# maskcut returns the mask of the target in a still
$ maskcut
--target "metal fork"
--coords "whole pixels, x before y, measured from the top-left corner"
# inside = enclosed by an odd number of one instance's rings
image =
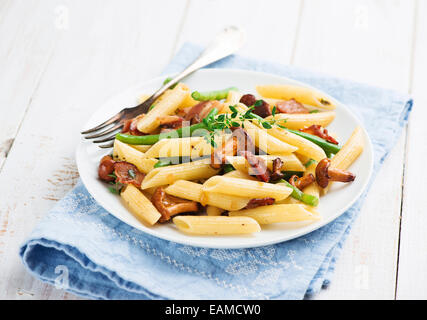
[[[90,129],[80,132],[88,139],[98,139],[93,141],[95,143],[103,143],[114,140],[116,135],[123,127],[126,120],[131,119],[142,113],[147,113],[150,107],[157,98],[169,88],[181,80],[195,71],[205,66],[223,58],[235,52],[243,45],[245,38],[244,32],[235,26],[229,26],[222,30],[202,53],[199,57],[184,70],[167,83],[165,84],[144,102],[135,107],[124,109],[106,121]],[[101,148],[109,148],[113,146],[112,141],[111,143],[100,145]]]

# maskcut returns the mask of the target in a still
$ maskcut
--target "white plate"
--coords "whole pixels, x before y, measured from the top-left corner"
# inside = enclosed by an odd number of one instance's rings
[[[368,136],[364,130],[365,141],[366,145],[363,153],[351,167],[351,171],[356,174],[356,180],[352,183],[344,184],[335,183],[329,193],[321,199],[318,209],[323,218],[318,222],[306,225],[296,224],[276,224],[262,227],[262,231],[254,235],[232,236],[192,236],[181,233],[172,223],[164,224],[159,224],[153,227],[148,227],[140,223],[121,203],[120,197],[109,192],[107,185],[99,180],[97,176],[97,169],[99,161],[102,156],[111,152],[111,150],[102,150],[92,143],[82,138],[77,150],[77,166],[83,182],[88,190],[98,203],[117,218],[133,227],[153,236],[183,244],[201,247],[222,248],[244,248],[262,246],[281,242],[299,237],[317,229],[337,218],[349,208],[359,197],[367,185],[371,174],[373,163],[372,145]],[[211,90],[234,86],[238,87],[242,93],[254,93],[256,84],[295,84],[310,87],[296,81],[282,77],[264,73],[240,70],[224,69],[204,69],[198,71],[186,79],[185,83],[193,90]],[[140,94],[153,92],[159,87],[166,76],[162,76],[131,88],[123,93],[112,98],[102,105],[98,111],[94,114],[84,128],[90,128],[100,123],[125,107],[134,106]],[[355,115],[345,106],[338,102],[335,121],[327,128],[338,136],[340,141],[347,140],[357,125],[363,126]]]

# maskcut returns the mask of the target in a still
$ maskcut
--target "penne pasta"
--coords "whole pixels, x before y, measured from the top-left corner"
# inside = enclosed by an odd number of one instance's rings
[[[141,189],[170,184],[178,180],[193,180],[209,178],[214,175],[219,171],[214,169],[210,166],[210,159],[204,159],[197,161],[163,167],[153,169],[146,175],[141,186]]]
[[[172,219],[174,223],[181,231],[189,234],[204,235],[228,235],[247,234],[261,231],[261,229],[256,220],[246,217],[236,217],[214,216],[179,216]]]
[[[158,158],[163,157],[169,157],[190,156],[192,155],[193,147],[203,142],[207,144],[206,140],[202,137],[188,137],[184,138],[180,138],[166,139],[161,140],[156,143],[144,154],[148,157]],[[204,153],[210,155],[211,149],[207,150],[203,150],[207,153]]]
[[[203,194],[216,193],[231,195],[250,198],[258,198],[271,197],[278,201],[282,200],[289,196],[292,192],[292,189],[284,186],[268,183],[243,179],[220,176],[214,176],[206,181],[203,185],[202,190]]]
[[[269,134],[275,137],[280,140],[285,142],[298,148],[295,152],[302,155],[306,156],[317,161],[319,161],[327,156],[326,155],[323,149],[317,145],[310,141],[295,134],[290,132],[285,129],[275,127],[269,130]]]
[[[361,127],[356,127],[349,139],[346,142],[341,149],[337,154],[332,157],[330,167],[344,170],[348,169],[353,162],[357,159],[362,152],[364,148],[364,139],[362,129]],[[320,191],[323,195],[327,193],[332,183],[330,182],[328,186]]]
[[[138,219],[150,225],[154,225],[159,219],[161,215],[148,198],[139,190],[135,186],[131,185],[127,185],[124,191],[121,192],[121,198],[125,204],[134,215]]]
[[[300,129],[314,125],[320,125],[324,127],[328,126],[335,118],[335,111],[328,111],[326,112],[311,113],[301,114],[286,114],[280,113],[275,115],[275,120],[286,120],[285,126],[290,129],[296,129],[294,130]],[[272,116],[266,118],[266,120],[272,119]]]
[[[204,206],[208,205],[220,208],[227,211],[234,210],[239,210],[243,208],[247,205],[250,200],[249,198],[240,197],[238,196],[226,195],[218,193],[213,193],[203,194],[202,189],[202,184],[200,184],[184,180],[178,180],[166,188],[165,191],[167,193],[174,196],[185,199],[199,202]]]
[[[135,165],[139,171],[146,174],[151,171],[158,160],[151,158],[147,158],[143,152],[139,151],[131,146],[124,143],[116,139],[114,142],[113,156],[121,161],[125,161]]]
[[[162,116],[170,115],[174,113],[182,103],[188,94],[189,92],[189,88],[180,82],[174,89],[170,89],[166,91],[152,109],[142,118],[138,121],[137,126],[138,130],[144,133],[150,133],[154,131],[160,124],[158,118]]]
[[[220,208],[213,206],[208,205],[206,208],[206,214],[209,216],[221,216],[222,212],[224,212],[224,210]]]
[[[332,158],[331,163],[331,167],[332,167],[344,170],[348,169],[353,162],[357,159],[362,152],[364,148],[364,139],[362,129],[361,127],[357,127],[338,153]]]
[[[176,197],[194,201],[199,202],[201,202],[202,189],[202,185],[194,182],[183,180],[177,180],[166,188],[165,192],[171,195]]]
[[[144,153],[148,151],[152,146],[153,145],[130,145],[130,146],[139,151]]]
[[[259,94],[264,97],[269,98],[284,100],[289,100],[294,99],[302,104],[306,104],[317,107],[329,110],[335,109],[336,105],[334,101],[330,98],[325,95],[317,90],[306,87],[293,85],[260,85],[255,88]]]
[[[320,219],[320,214],[314,209],[309,207],[302,204],[274,204],[274,205],[258,207],[256,208],[237,211],[229,212],[229,216],[233,217],[238,216],[243,216],[250,217],[254,219],[260,224],[268,224],[286,222],[294,222],[305,221],[310,220],[315,221]]]
[[[289,154],[296,151],[298,148],[283,141],[269,134],[266,129],[261,128],[249,121],[244,122],[245,129],[248,134],[252,139],[257,147],[269,154]]]

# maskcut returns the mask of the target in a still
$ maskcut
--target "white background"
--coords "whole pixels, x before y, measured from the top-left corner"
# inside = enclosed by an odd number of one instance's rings
[[[280,0],[275,1],[235,0],[88,0],[0,0],[0,298],[17,299],[72,299],[76,297],[36,280],[25,271],[18,256],[18,247],[41,218],[78,180],[74,154],[81,126],[102,101],[134,84],[157,76],[185,41],[206,44],[224,25],[233,24],[246,28],[248,39],[239,54],[298,66],[412,94],[416,101],[410,122],[379,173],[342,253],[331,285],[315,297],[323,299],[390,299],[427,298],[427,214],[424,209],[427,174],[422,168],[427,158],[427,105],[427,39],[427,0]]]

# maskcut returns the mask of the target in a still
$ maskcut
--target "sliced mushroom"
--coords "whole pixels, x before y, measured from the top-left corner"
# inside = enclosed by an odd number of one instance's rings
[[[311,125],[311,126],[301,129],[299,130],[301,131],[310,134],[315,135],[326,140],[331,143],[336,144],[338,144],[338,141],[334,138],[328,134],[328,130],[319,125]]]
[[[127,133],[133,135],[145,135],[144,133],[140,132],[137,128],[137,124],[140,119],[146,115],[144,114],[143,114],[131,119],[125,120],[122,130],[123,133]]]
[[[270,179],[273,181],[279,180],[283,178],[284,176],[284,175],[281,171],[282,165],[283,167],[283,161],[279,158],[275,158],[272,163],[272,173]]]
[[[275,201],[275,199],[270,197],[265,197],[267,198],[255,198],[250,200],[244,209],[250,209],[255,208],[261,206],[273,205]]]
[[[248,172],[252,175],[255,175],[257,179],[263,182],[269,182],[271,177],[271,172],[267,167],[266,163],[265,162],[262,158],[255,156],[252,152],[248,151],[242,151],[238,154],[245,157],[251,167],[251,172]]]
[[[323,158],[318,164],[315,171],[316,175],[316,180],[318,184],[321,188],[325,188],[329,185],[329,181],[350,182],[355,180],[355,176],[353,173],[343,170],[330,167],[331,160],[328,158]]]
[[[145,175],[138,170],[136,166],[130,163],[123,161],[119,161],[121,162],[116,162],[114,165],[114,172],[117,178],[116,177],[116,182],[118,182],[124,184],[132,184],[137,187],[140,187]]]
[[[107,182],[111,182],[115,180],[116,179],[112,176],[111,176],[114,171],[114,166],[115,162],[111,156],[107,155],[101,159],[98,170],[98,175],[100,179]]]
[[[315,182],[315,177],[313,176],[314,175],[310,173],[302,177],[299,177],[296,175],[291,176],[290,180],[289,178],[289,183],[300,190],[302,190],[309,185],[314,182]]]
[[[157,188],[152,196],[151,200],[153,204],[162,215],[158,222],[165,222],[169,220],[174,216],[180,213],[187,212],[197,212],[199,208],[198,207],[198,202],[186,200],[168,195],[162,187]]]

